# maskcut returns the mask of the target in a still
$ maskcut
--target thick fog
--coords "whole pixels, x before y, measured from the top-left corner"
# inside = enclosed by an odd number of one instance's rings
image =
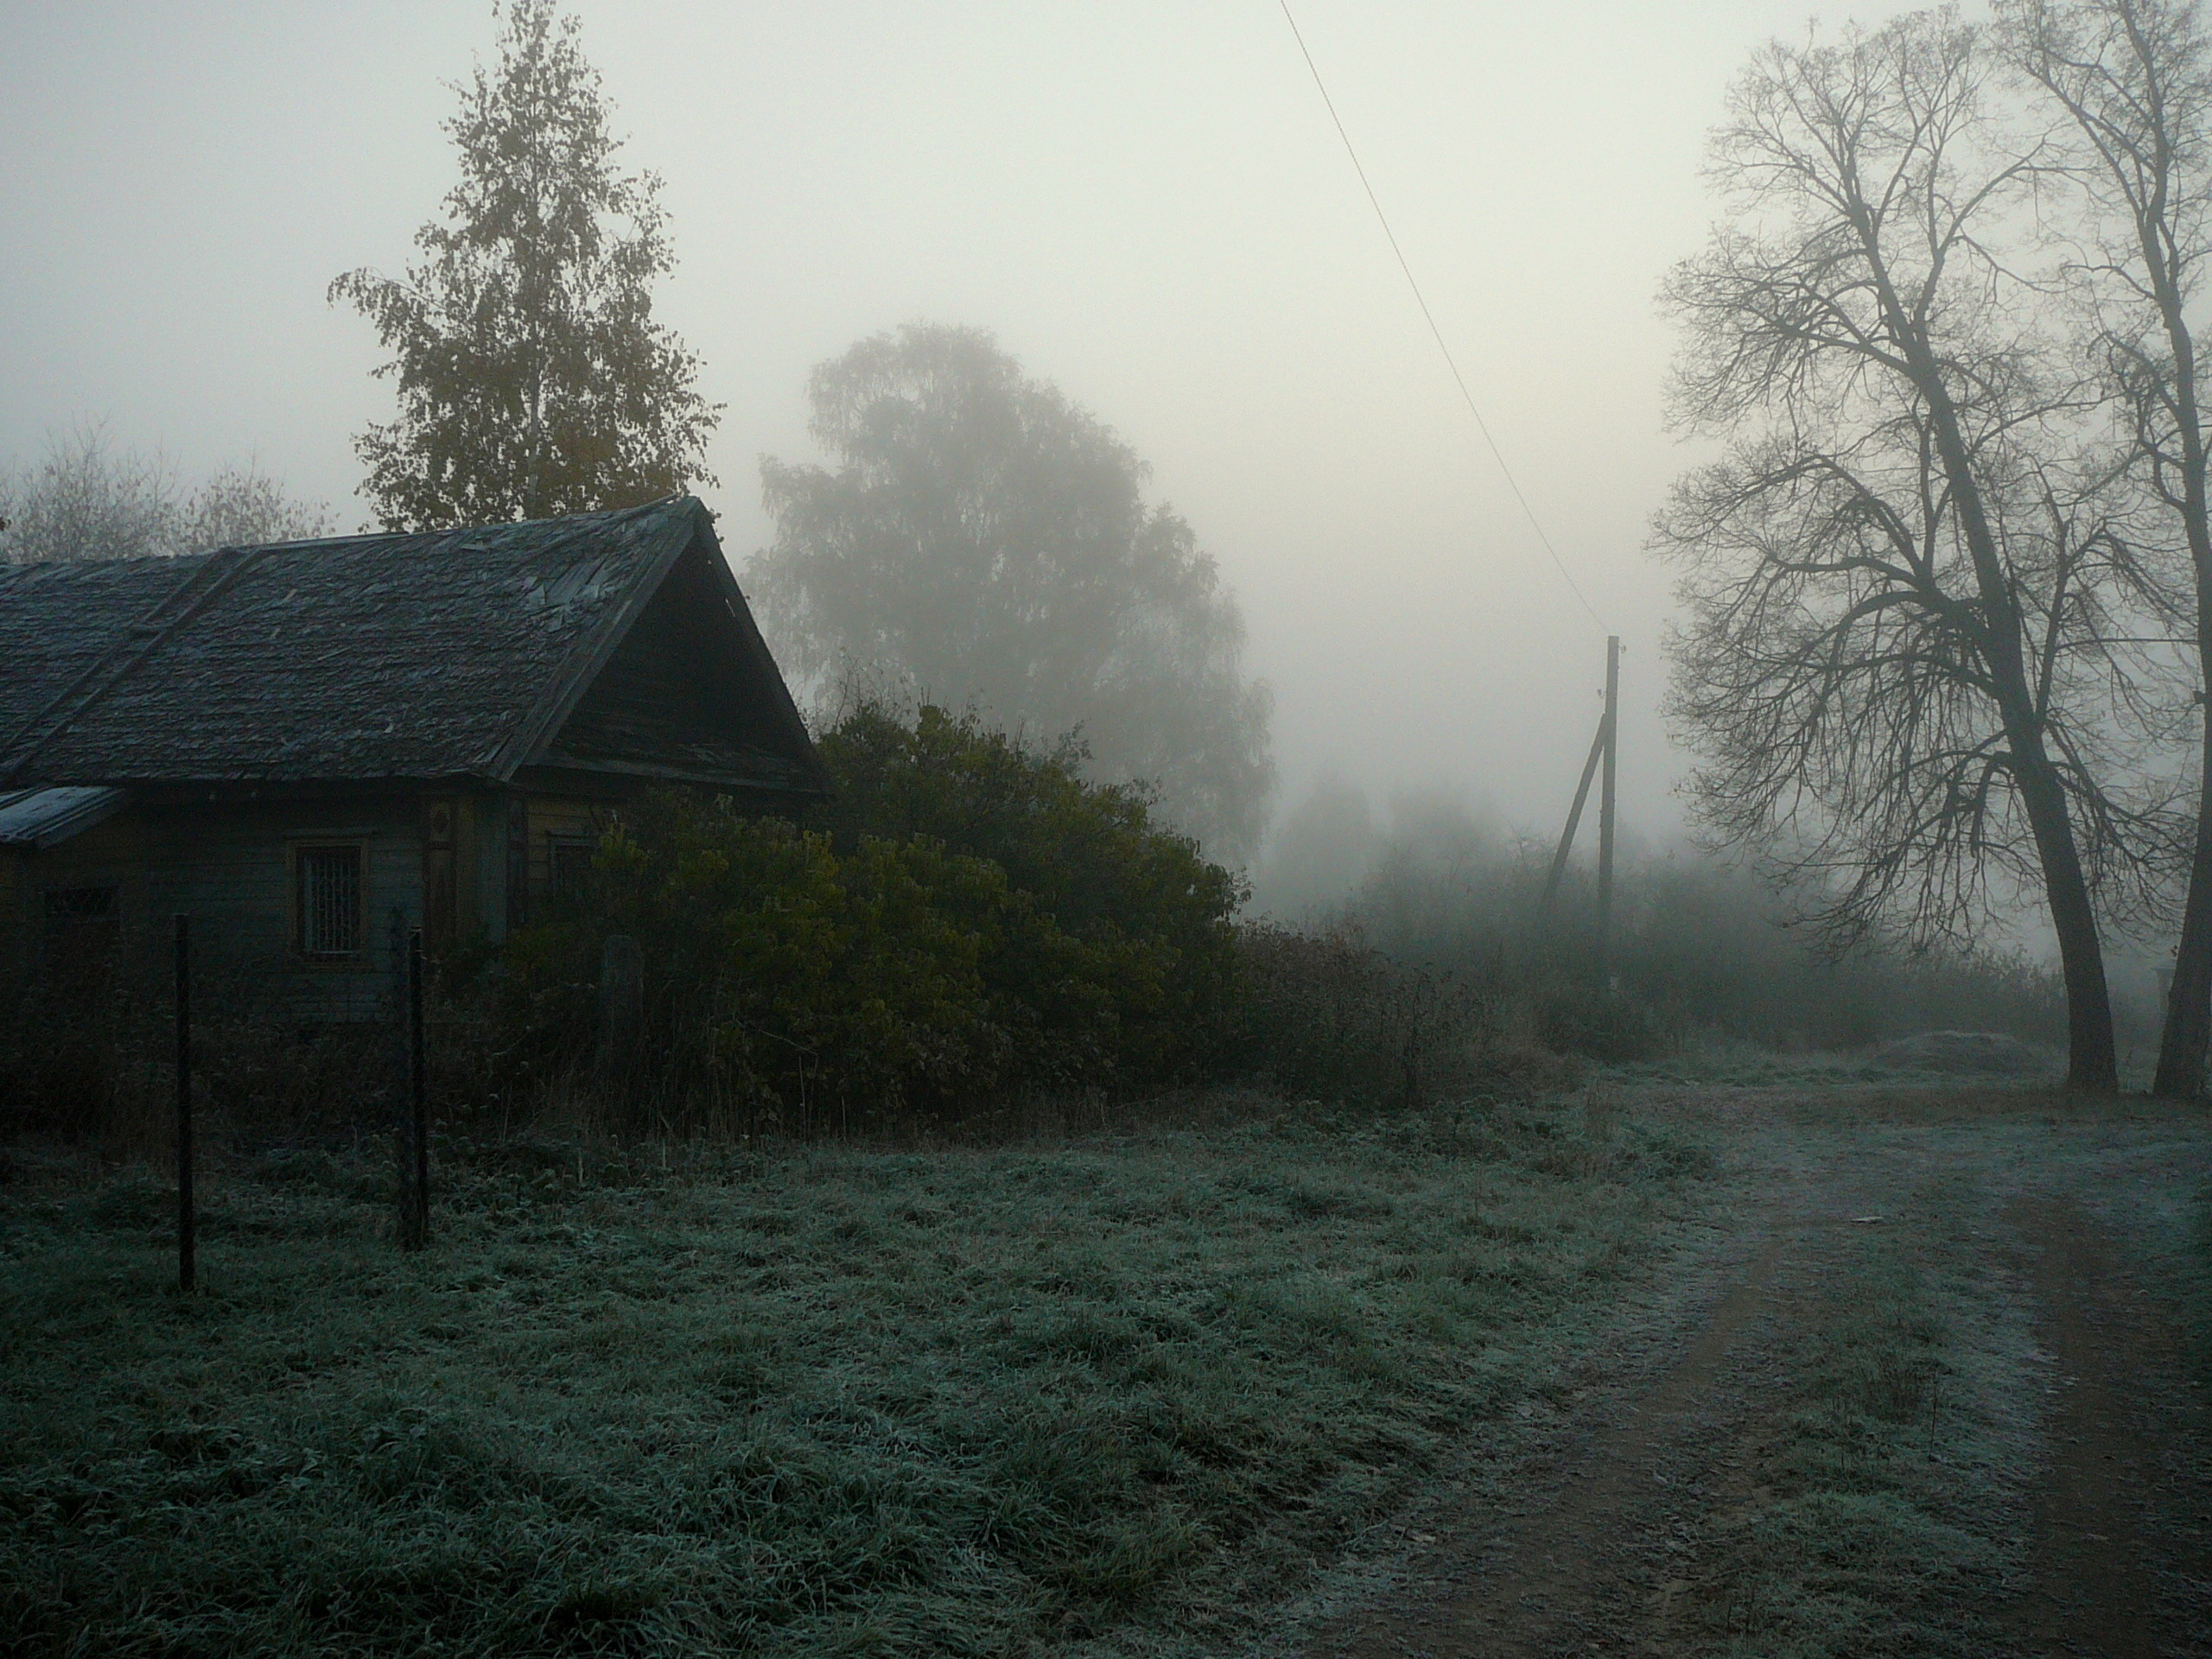
[[[1699,149],[1730,77],[1759,41],[1805,27],[1800,3],[1370,4],[1304,0],[1293,9],[1470,388],[1595,618],[1549,562],[1459,397],[1274,0],[1215,3],[679,4],[582,1],[585,44],[629,138],[626,163],[662,174],[681,265],[658,309],[705,361],[705,392],[725,405],[708,497],[736,560],[766,541],[757,457],[807,458],[805,373],[861,336],[910,319],[977,324],[1128,437],[1242,596],[1254,667],[1274,685],[1281,822],[1324,774],[1372,797],[1440,787],[1503,824],[1551,830],[1566,807],[1596,716],[1605,632],[1624,638],[1624,833],[1662,841],[1679,823],[1657,709],[1669,579],[1639,549],[1669,479],[1696,457],[1662,430],[1668,334],[1652,308],[1660,274],[1706,234]],[[324,302],[333,276],[366,264],[397,273],[452,178],[449,88],[495,41],[488,5],[157,3],[6,7],[8,213],[0,226],[0,457],[23,461],[54,429],[105,417],[118,442],[163,450],[186,476],[248,456],[352,526],[365,519],[351,435],[392,406],[366,322]]]

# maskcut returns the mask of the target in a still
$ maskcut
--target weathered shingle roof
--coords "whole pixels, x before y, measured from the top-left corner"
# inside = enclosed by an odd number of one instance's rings
[[[819,765],[722,561],[704,507],[682,498],[625,511],[432,534],[376,535],[237,549],[182,558],[0,567],[0,785],[509,778],[537,761],[683,554],[703,550],[730,600],[727,615],[766,676],[754,686],[771,707],[724,766],[758,760],[756,783],[812,787]]]

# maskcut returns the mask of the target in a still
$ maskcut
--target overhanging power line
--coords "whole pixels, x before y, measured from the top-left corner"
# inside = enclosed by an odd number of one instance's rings
[[[1287,1],[1279,0],[1281,10],[1380,225],[1432,335],[1489,451],[1551,562],[1583,609],[1601,629],[1605,626],[1559,554],[1505,459],[1474,398],[1403,251]]]

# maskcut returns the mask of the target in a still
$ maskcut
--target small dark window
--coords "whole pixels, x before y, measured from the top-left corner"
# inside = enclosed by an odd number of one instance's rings
[[[362,896],[362,849],[358,846],[317,846],[298,848],[296,856],[296,947],[302,956],[317,958],[338,958],[358,955],[361,950]]]
[[[113,922],[117,913],[117,888],[112,886],[49,888],[45,894],[46,919],[49,927]]]
[[[583,891],[588,880],[594,849],[593,842],[575,837],[552,838],[549,844],[549,873],[550,893],[556,898],[573,898]]]
[[[50,988],[66,998],[81,1000],[99,996],[109,984],[117,953],[119,918],[118,887],[107,885],[47,888],[44,894],[44,963]]]

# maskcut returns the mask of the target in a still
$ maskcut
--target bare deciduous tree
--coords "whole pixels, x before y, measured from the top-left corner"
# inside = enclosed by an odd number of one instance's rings
[[[185,551],[328,537],[335,526],[327,506],[291,498],[279,481],[254,466],[232,463],[220,467],[184,501],[181,542]]]
[[[27,563],[157,555],[175,551],[179,491],[172,471],[160,457],[150,459],[116,448],[101,424],[84,424],[66,434],[49,434],[46,453],[35,465],[0,475],[0,516],[5,518],[4,544],[10,563]]]
[[[49,436],[46,453],[35,465],[19,471],[0,468],[0,556],[14,563],[154,556],[327,535],[333,527],[326,507],[291,498],[281,483],[251,464],[223,466],[190,493],[184,490],[169,462],[158,454],[150,458],[112,443],[104,425],[94,423]]]
[[[2101,673],[2102,570],[2115,546],[2097,519],[2095,480],[2044,463],[2080,404],[2076,389],[2057,382],[2033,329],[2034,298],[1998,251],[2041,186],[2047,157],[2032,136],[1993,134],[1985,92],[1993,64],[1978,32],[1948,10],[1909,16],[1827,44],[1768,46],[1738,81],[1710,164],[1732,208],[1706,251],[1673,273],[1665,298],[1687,332],[1675,386],[1680,423],[1732,439],[1729,458],[1685,480],[1656,525],[1656,548],[1684,563],[1689,621],[1678,639],[1672,708],[1706,757],[1695,788],[1708,828],[1724,840],[1795,839],[1795,862],[1843,877],[1823,922],[1845,935],[1896,920],[1923,937],[1969,929],[1996,870],[2032,883],[2048,903],[2068,988],[2072,1086],[2113,1089],[2115,1057],[2094,885],[2131,863],[2133,818],[2098,776],[2099,721],[2070,713],[2070,700]]]
[[[2199,387],[2204,368],[2188,313],[2202,295],[2212,236],[2212,56],[2196,4],[2176,0],[2013,0],[2000,8],[2003,40],[2012,61],[2064,112],[2072,138],[2066,158],[2084,193],[2082,288],[2092,308],[2091,351],[2125,422],[2136,480],[2166,530],[2142,536],[2133,574],[2147,606],[2179,637],[2193,637],[2196,687],[2212,667],[2212,512],[2208,510],[2208,435]],[[2212,1025],[2212,728],[2198,700],[2171,723],[2196,728],[2197,803],[2183,918],[2154,1087],[2162,1096],[2202,1093]],[[2158,560],[2161,542],[2176,556]]]

